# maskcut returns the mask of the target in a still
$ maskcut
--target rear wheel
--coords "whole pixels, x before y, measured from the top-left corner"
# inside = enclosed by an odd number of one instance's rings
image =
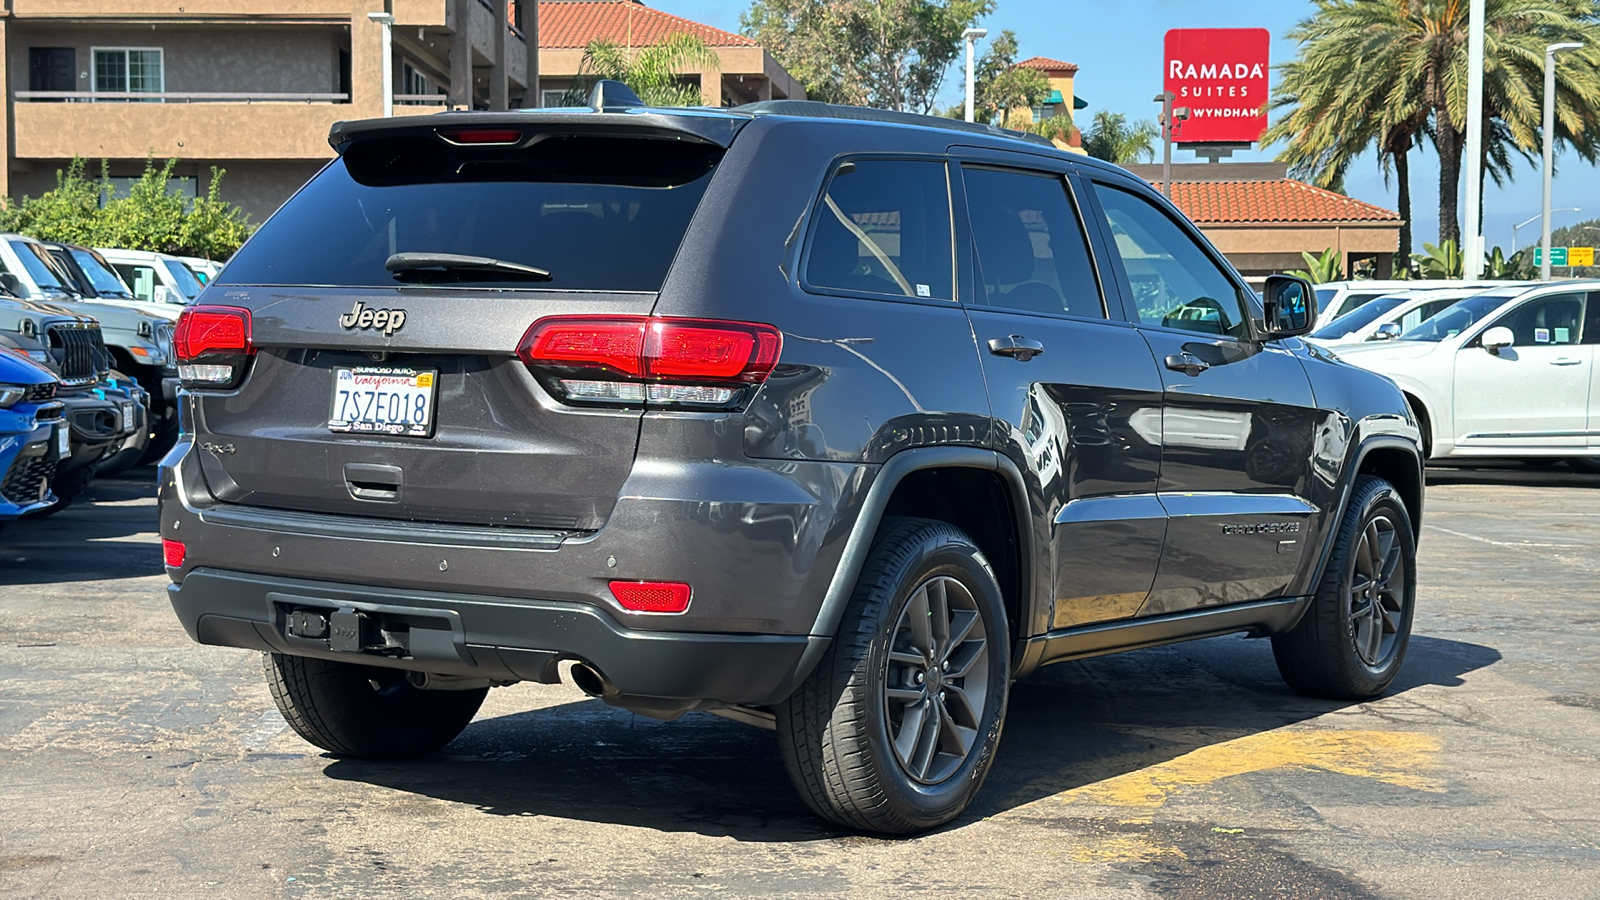
[[[482,704],[489,688],[459,691],[421,690],[411,684],[402,670],[267,653],[264,662],[270,692],[285,721],[305,740],[334,754],[367,759],[402,759],[429,754],[445,746],[462,732]]]
[[[1566,460],[1570,467],[1579,472],[1591,474],[1600,473],[1600,457],[1573,457]]]
[[[781,753],[798,792],[816,814],[844,827],[890,834],[913,833],[946,824],[964,811],[979,790],[999,742],[1010,678],[1009,633],[1002,597],[991,568],[972,540],[953,525],[931,520],[908,519],[891,526],[877,541],[830,648],[808,680],[775,711]]]
[[[1356,484],[1325,571],[1309,610],[1292,630],[1272,637],[1274,656],[1285,681],[1299,693],[1345,701],[1375,698],[1390,686],[1402,664],[1410,634],[1415,604],[1415,539],[1407,509],[1392,484],[1380,478],[1361,475]]]

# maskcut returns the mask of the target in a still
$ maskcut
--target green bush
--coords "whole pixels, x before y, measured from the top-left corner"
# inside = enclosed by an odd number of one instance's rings
[[[88,178],[85,161],[75,158],[65,170],[57,170],[57,187],[39,196],[10,200],[0,210],[0,231],[20,233],[40,239],[93,246],[152,251],[222,260],[229,258],[253,231],[242,209],[219,198],[220,181],[226,172],[213,166],[206,196],[190,199],[174,193],[168,187],[177,159],[170,159],[159,166],[150,158],[141,177],[132,186],[128,197],[112,198],[109,180]]]

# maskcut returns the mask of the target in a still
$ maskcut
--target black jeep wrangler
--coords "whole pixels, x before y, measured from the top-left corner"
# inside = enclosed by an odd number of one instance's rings
[[[1298,341],[1316,317],[1313,290],[1298,278],[1270,278],[1260,299],[1180,212],[1128,172],[1006,131],[921,117],[783,100],[723,111],[648,109],[603,83],[591,109],[447,114],[338,124],[329,138],[339,155],[259,230],[178,324],[184,434],[161,470],[161,523],[172,605],[196,641],[264,651],[273,697],[297,733],[333,754],[388,759],[430,754],[460,734],[492,685],[570,680],[609,703],[662,719],[701,709],[772,726],[796,789],[822,818],[859,830],[906,834],[951,821],[970,803],[996,753],[1011,682],[1049,663],[1231,632],[1268,636],[1287,682],[1318,697],[1371,698],[1389,686],[1404,656],[1415,602],[1415,552],[1423,495],[1417,428],[1397,387]]]

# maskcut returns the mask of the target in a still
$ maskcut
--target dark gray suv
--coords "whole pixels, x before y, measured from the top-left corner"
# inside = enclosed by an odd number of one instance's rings
[[[266,223],[178,323],[184,435],[161,469],[161,522],[172,605],[196,641],[264,651],[273,698],[298,734],[336,755],[391,759],[429,754],[462,732],[492,685],[567,678],[607,702],[660,719],[702,709],[774,728],[795,787],[819,816],[857,830],[907,834],[955,819],[978,791],[999,742],[1010,683],[1048,663],[1226,633],[1270,636],[1283,675],[1298,690],[1325,697],[1372,698],[1390,685],[1405,653],[1415,598],[1415,551],[1423,494],[1417,427],[1395,385],[1300,342],[1316,315],[1309,284],[1274,277],[1260,299],[1188,221],[1149,186],[1123,171],[998,129],[789,100],[727,110],[655,110],[599,101],[595,109],[446,114],[336,125],[336,159]]]

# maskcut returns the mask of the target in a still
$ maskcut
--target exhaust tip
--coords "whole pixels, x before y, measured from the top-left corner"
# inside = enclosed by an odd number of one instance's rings
[[[573,684],[589,696],[599,698],[604,696],[606,691],[606,681],[604,676],[587,663],[579,662],[571,666],[570,675]]]

